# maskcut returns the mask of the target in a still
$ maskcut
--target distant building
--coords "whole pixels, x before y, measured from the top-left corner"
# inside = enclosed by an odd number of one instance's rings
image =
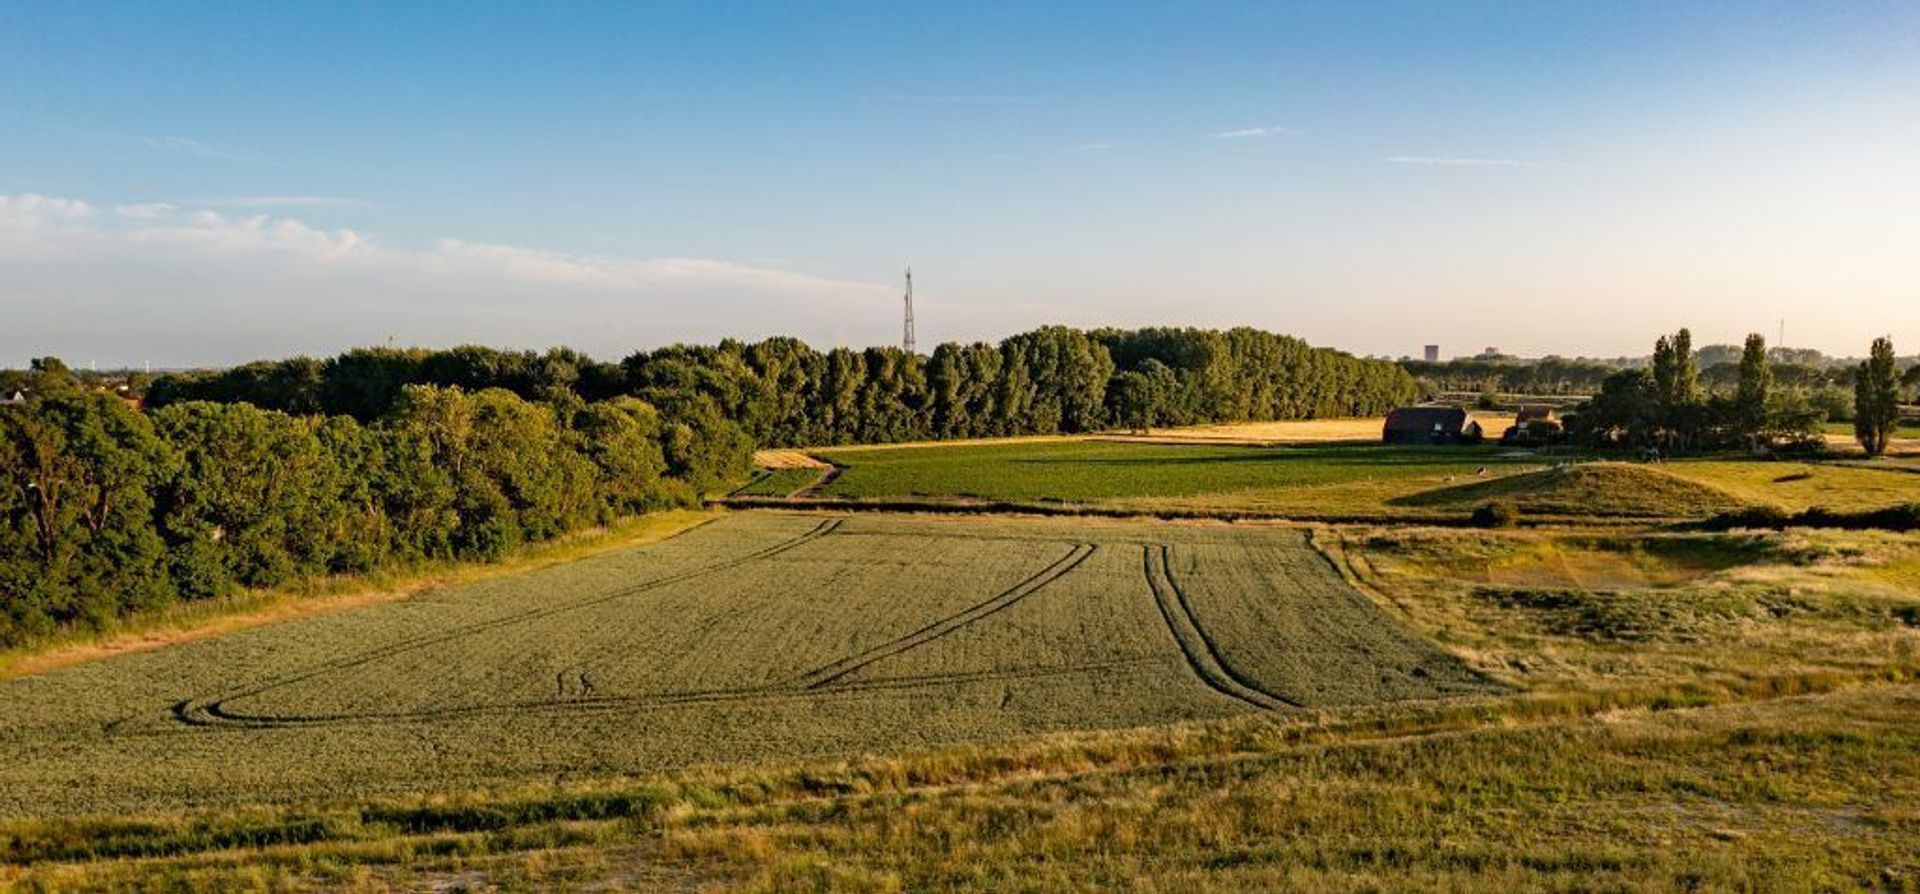
[[[1431,363],[1439,362],[1440,358],[1440,347],[1437,345],[1426,345],[1424,348],[1424,361]]]
[[[11,393],[8,397],[0,400],[0,405],[18,405],[26,403],[26,396],[23,392],[16,390]]]
[[[1506,355],[1502,354],[1498,347],[1494,346],[1488,346],[1479,354],[1473,359],[1480,360],[1493,360],[1504,359]]]
[[[1446,444],[1477,443],[1484,437],[1481,428],[1463,408],[1442,406],[1414,406],[1398,408],[1388,413],[1383,430],[1383,441],[1390,444]]]
[[[1500,443],[1512,445],[1539,445],[1557,443],[1564,438],[1564,427],[1554,408],[1547,406],[1532,405],[1521,407],[1516,414],[1514,424],[1504,431]]]

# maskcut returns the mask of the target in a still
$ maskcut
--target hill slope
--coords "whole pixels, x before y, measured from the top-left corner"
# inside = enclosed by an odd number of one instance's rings
[[[1743,507],[1745,502],[1717,488],[1685,479],[1648,466],[1606,462],[1561,467],[1429,490],[1388,501],[1395,505],[1437,508],[1469,506],[1505,500],[1529,514],[1652,517],[1702,517]]]

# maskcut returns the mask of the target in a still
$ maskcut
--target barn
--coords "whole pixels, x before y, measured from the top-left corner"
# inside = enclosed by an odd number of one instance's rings
[[[1442,406],[1413,406],[1394,409],[1386,418],[1383,434],[1383,442],[1391,444],[1445,444],[1478,443],[1483,435],[1480,427],[1463,408]]]

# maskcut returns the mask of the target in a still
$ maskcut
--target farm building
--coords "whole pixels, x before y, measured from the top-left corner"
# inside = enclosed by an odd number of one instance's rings
[[[1530,405],[1521,407],[1516,414],[1514,424],[1506,429],[1501,438],[1501,443],[1512,445],[1530,445],[1555,443],[1563,437],[1564,429],[1555,409],[1548,406]]]
[[[10,396],[0,399],[0,405],[17,405],[26,403],[26,395],[22,392],[17,390],[12,392]]]
[[[1481,428],[1463,408],[1442,406],[1414,406],[1394,409],[1386,418],[1383,433],[1383,442],[1391,444],[1442,444],[1477,443],[1483,436]]]

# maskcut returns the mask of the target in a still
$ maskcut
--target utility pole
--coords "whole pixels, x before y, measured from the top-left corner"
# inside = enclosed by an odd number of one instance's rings
[[[906,269],[904,303],[903,340],[902,344],[904,352],[910,355],[915,353],[915,332],[912,275],[910,266]]]

